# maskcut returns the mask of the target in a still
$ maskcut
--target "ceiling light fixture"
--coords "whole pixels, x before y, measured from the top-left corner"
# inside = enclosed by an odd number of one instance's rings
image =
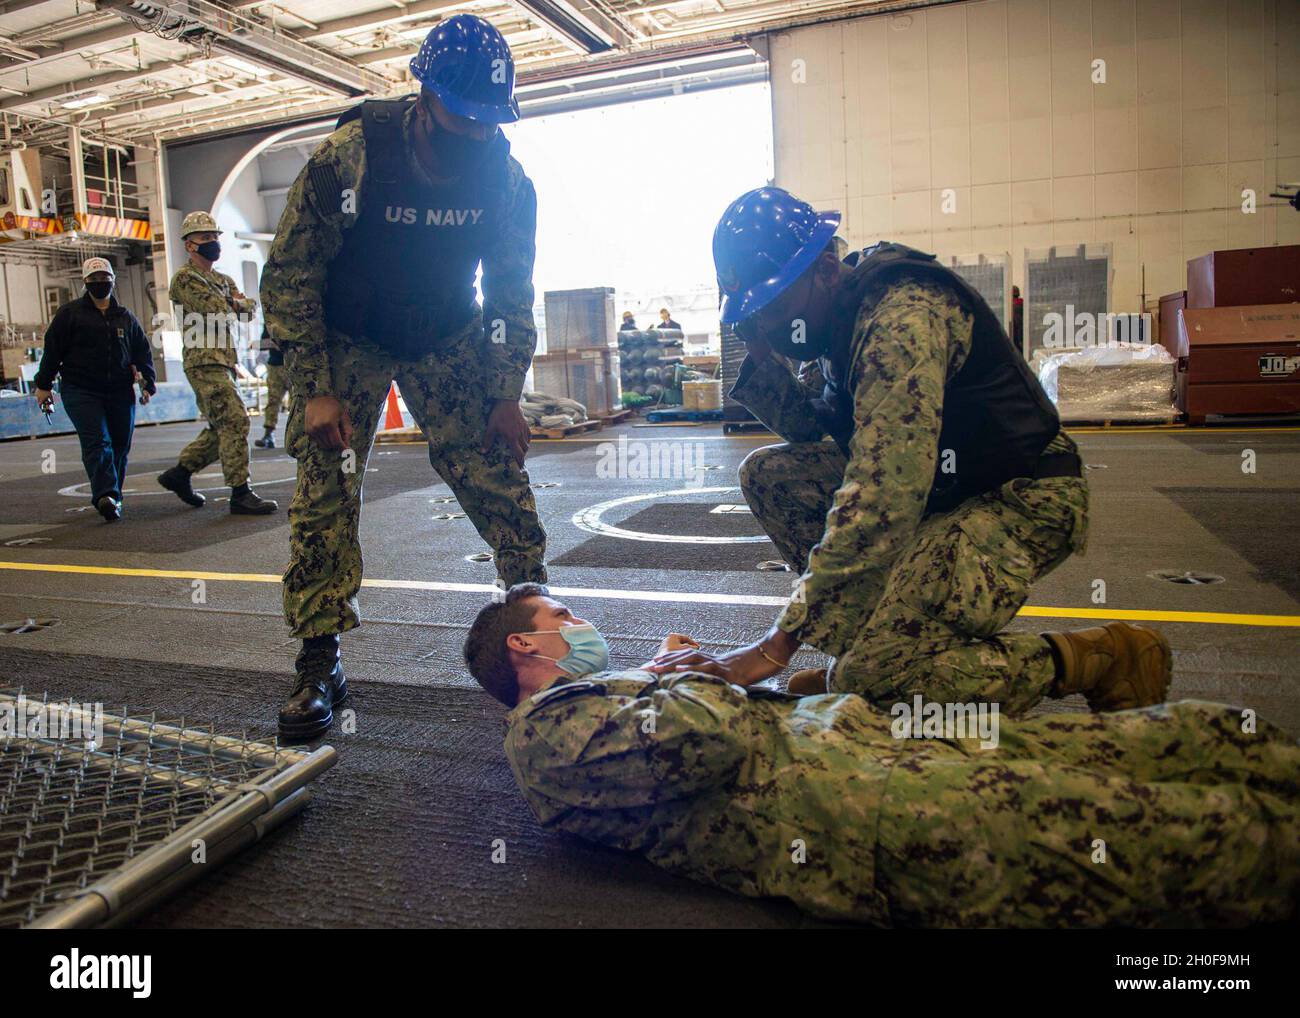
[[[266,68],[258,66],[240,57],[227,55],[222,55],[221,59],[226,63],[246,73],[251,74],[257,77],[264,77],[269,76],[272,72]]]
[[[62,108],[67,109],[78,109],[105,103],[109,101],[108,97],[101,93],[90,93],[61,103]]]

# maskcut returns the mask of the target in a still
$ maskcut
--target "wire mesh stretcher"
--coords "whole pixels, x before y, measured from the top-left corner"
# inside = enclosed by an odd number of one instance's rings
[[[119,925],[138,916],[299,812],[310,799],[309,783],[338,760],[332,746],[304,752],[213,730],[160,720],[155,713],[105,713],[101,705],[62,702],[24,695],[20,689],[0,687],[0,927],[81,928]]]

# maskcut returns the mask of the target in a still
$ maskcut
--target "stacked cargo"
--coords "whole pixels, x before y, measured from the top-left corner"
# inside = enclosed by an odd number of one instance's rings
[[[621,407],[620,357],[615,338],[614,293],[613,288],[589,288],[577,290],[549,291],[544,294],[547,344],[547,353],[533,356],[533,388],[539,393],[574,400],[583,405],[591,417],[608,415]]]
[[[677,378],[677,366],[682,363],[684,334],[678,329],[649,329],[645,330],[622,330],[618,332],[618,340],[623,391],[643,396],[656,403],[680,404],[682,400],[680,385]]]

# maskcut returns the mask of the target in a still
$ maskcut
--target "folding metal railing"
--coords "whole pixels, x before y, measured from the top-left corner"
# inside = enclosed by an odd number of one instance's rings
[[[325,745],[308,753],[192,725],[164,722],[154,713],[106,713],[96,705],[60,703],[41,694],[35,699],[14,688],[0,688],[0,927],[81,928],[118,925],[136,917],[255,841],[303,808],[310,799],[309,782],[336,763],[336,751]]]

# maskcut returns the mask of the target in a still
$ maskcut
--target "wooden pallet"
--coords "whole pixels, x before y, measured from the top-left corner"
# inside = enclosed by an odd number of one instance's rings
[[[534,427],[530,428],[530,437],[537,439],[562,439],[576,436],[591,431],[600,429],[602,425],[601,419],[590,419],[573,425],[556,428],[540,428]]]
[[[1187,425],[1176,420],[1161,419],[1139,420],[1117,419],[1074,419],[1062,420],[1062,428],[1067,431],[1073,428],[1096,428],[1122,430],[1133,428],[1143,428],[1148,429],[1157,428],[1173,430],[1183,428]]]
[[[419,427],[405,427],[400,429],[383,430],[376,433],[375,440],[376,444],[418,444],[423,443],[427,440]]]
[[[635,409],[631,407],[627,407],[607,414],[598,415],[597,418],[605,427],[610,427],[624,422],[628,420],[634,415]]]

